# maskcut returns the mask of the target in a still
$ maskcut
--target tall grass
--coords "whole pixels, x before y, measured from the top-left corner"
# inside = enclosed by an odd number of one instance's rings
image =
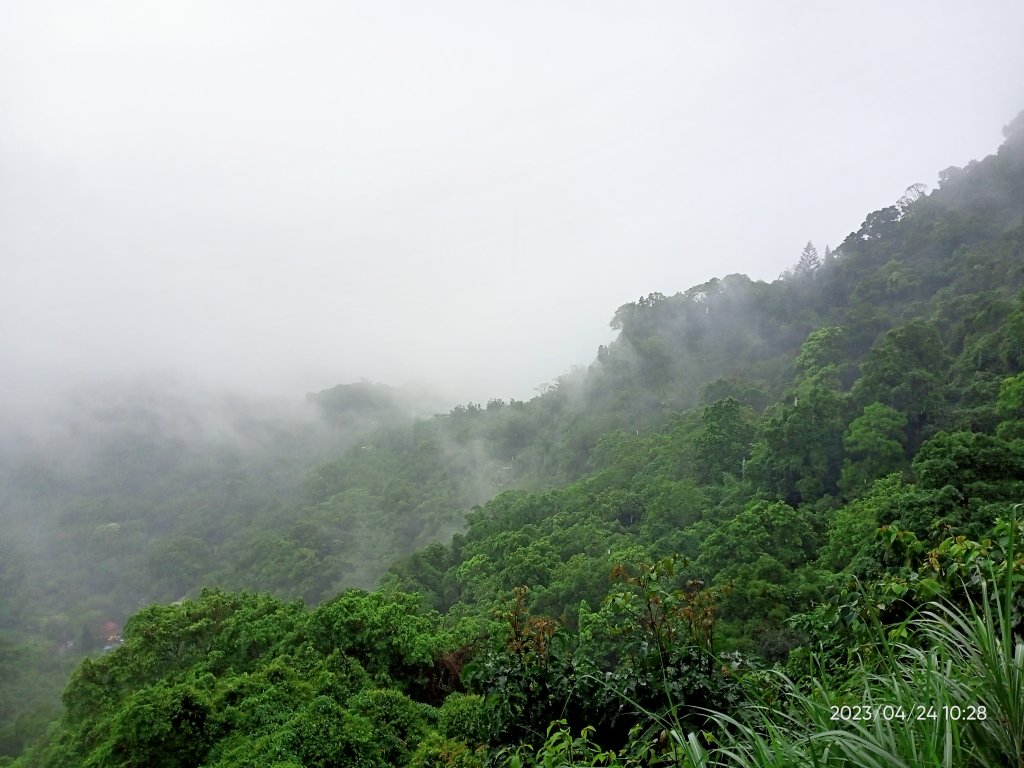
[[[841,700],[818,684],[807,694],[784,675],[778,675],[788,709],[784,712],[755,706],[742,720],[719,714],[711,715],[718,727],[709,747],[704,739],[672,729],[683,767],[708,768],[723,766],[860,766],[864,768],[916,768],[931,767],[1024,768],[1024,642],[1013,637],[1013,583],[1009,579],[1004,589],[984,589],[981,604],[964,609],[948,603],[931,603],[917,617],[914,630],[925,641],[917,645],[888,642],[881,630],[882,671],[870,671],[864,666],[853,676],[860,684],[854,697],[848,694]],[[850,710],[834,709],[845,704]]]
[[[981,603],[964,608],[946,602],[930,602],[912,621],[917,644],[889,642],[884,627],[877,625],[880,658],[863,665],[852,677],[856,684],[840,694],[815,683],[808,694],[782,673],[774,673],[782,707],[750,706],[739,718],[711,712],[712,732],[686,733],[675,718],[657,718],[661,731],[669,737],[671,750],[657,759],[651,750],[634,750],[632,757],[601,751],[584,734],[574,740],[562,729],[549,734],[549,742],[529,759],[516,758],[517,765],[578,766],[678,765],[682,768],[851,768],[1024,768],[1024,642],[1013,637],[1013,586],[1011,573],[1005,586],[995,590],[983,586]]]
[[[564,723],[549,733],[548,743],[535,752],[516,754],[514,765],[625,767],[657,765],[698,768],[1024,768],[1024,640],[1015,634],[1015,599],[1022,584],[1020,559],[1015,546],[1019,522],[1012,520],[1003,565],[980,580],[980,599],[963,606],[944,600],[927,603],[906,625],[908,641],[893,642],[885,627],[875,622],[877,655],[859,665],[841,691],[830,690],[819,680],[808,691],[780,672],[771,672],[771,689],[781,692],[774,707],[751,705],[733,716],[708,711],[709,727],[699,733],[685,732],[678,717],[645,712],[670,747],[667,751],[637,742],[624,755],[600,750],[586,732],[573,740]]]

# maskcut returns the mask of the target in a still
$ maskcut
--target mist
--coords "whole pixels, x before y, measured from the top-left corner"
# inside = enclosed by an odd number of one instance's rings
[[[941,167],[993,151],[1001,128],[1019,109],[1024,10],[1018,2],[870,4],[824,9],[809,4],[531,3],[170,3],[126,2],[5,4],[0,21],[0,408],[24,412],[83,390],[144,377],[174,380],[199,389],[291,398],[360,378],[438,390],[447,403],[531,397],[538,386],[591,359],[614,336],[607,324],[616,307],[655,290],[669,294],[732,272],[770,281],[794,263],[805,241],[835,245],[858,226],[862,213],[892,203],[915,181],[933,186]]]

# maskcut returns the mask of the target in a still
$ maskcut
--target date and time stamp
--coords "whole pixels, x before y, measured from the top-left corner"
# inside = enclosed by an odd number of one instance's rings
[[[982,721],[987,719],[988,715],[985,705],[930,705],[920,704],[908,706],[895,704],[891,705],[830,705],[830,721],[851,722],[857,721],[868,722],[879,720],[888,721],[918,721],[941,720],[964,721]]]

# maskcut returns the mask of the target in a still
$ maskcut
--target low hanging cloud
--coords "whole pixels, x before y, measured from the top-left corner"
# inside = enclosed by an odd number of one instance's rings
[[[844,9],[746,3],[740,5],[481,3],[161,3],[124,0],[96,5],[67,2],[20,3],[2,11],[0,45],[0,406],[17,409],[83,383],[144,375],[179,377],[205,387],[291,396],[364,377],[398,385],[414,381],[445,390],[450,401],[531,396],[537,384],[592,359],[616,307],[655,290],[671,294],[717,275],[740,272],[771,280],[794,262],[805,241],[838,243],[871,210],[892,203],[910,183],[933,181],[939,169],[994,151],[1002,125],[1018,111],[1024,8],[1006,1],[971,10],[955,3],[862,4]]]

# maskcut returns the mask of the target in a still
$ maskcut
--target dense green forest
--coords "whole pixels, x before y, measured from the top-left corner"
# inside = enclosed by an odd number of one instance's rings
[[[618,335],[587,369],[572,370],[531,401],[472,403],[430,418],[422,401],[368,382],[310,395],[301,417],[233,403],[203,409],[139,391],[77,413],[73,429],[37,446],[5,442],[0,503],[12,532],[0,545],[0,750],[17,766],[875,765],[1024,765],[1024,113],[1003,130],[1007,140],[993,156],[942,172],[934,192],[914,184],[893,206],[874,212],[834,250],[806,246],[792,270],[770,284],[734,274],[670,296],[654,293],[617,309],[611,322]]]

